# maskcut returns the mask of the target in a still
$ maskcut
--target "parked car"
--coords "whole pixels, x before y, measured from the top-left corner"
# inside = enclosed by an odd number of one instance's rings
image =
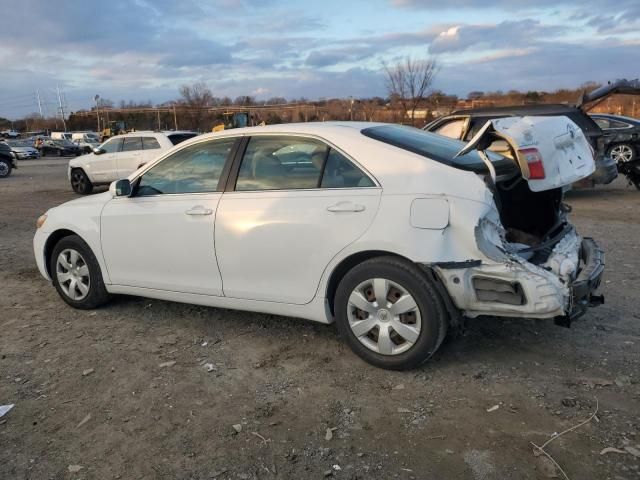
[[[44,140],[40,148],[41,156],[53,155],[58,156],[78,156],[82,153],[79,147],[69,140],[64,139],[60,140],[48,139],[50,140]]]
[[[73,133],[71,140],[81,149],[83,153],[91,153],[95,148],[99,147],[100,143],[100,139],[98,134],[93,132],[79,132],[77,133]]]
[[[603,254],[593,239],[581,237],[570,222],[562,202],[563,187],[594,172],[594,156],[582,131],[566,117],[496,119],[472,145],[412,128],[386,124],[344,122],[273,125],[221,131],[190,139],[110,186],[109,191],[52,208],[38,219],[34,243],[36,261],[43,276],[52,281],[62,299],[74,308],[93,309],[107,302],[112,294],[131,294],[174,301],[299,317],[326,323],[335,322],[353,351],[372,364],[391,369],[411,368],[428,359],[437,349],[449,329],[457,329],[464,318],[484,315],[552,319],[566,324],[603,299],[594,295],[604,268]],[[482,149],[492,135],[501,138],[506,129],[517,156],[514,160]],[[295,164],[282,165],[291,150],[298,152]]]
[[[12,151],[11,147],[5,142],[0,142],[0,178],[4,178],[9,176],[14,168],[17,168],[17,158],[16,154]]]
[[[72,133],[70,132],[51,132],[50,137],[54,140],[72,140]]]
[[[175,131],[177,132],[134,132],[112,137],[95,149],[92,153],[70,161],[68,169],[68,177],[73,190],[80,194],[90,194],[95,185],[104,185],[121,178],[125,178],[140,167],[144,165],[175,145],[189,138],[196,136],[196,132]]]
[[[11,140],[7,142],[11,149],[16,155],[17,159],[36,159],[40,157],[39,151],[28,142],[19,140]]]
[[[513,116],[556,116],[561,115],[570,119],[580,127],[588,139],[592,147],[596,152],[596,172],[587,180],[592,184],[607,184],[613,181],[617,176],[616,163],[608,154],[605,142],[605,134],[591,117],[585,113],[589,105],[600,102],[610,95],[619,93],[640,95],[640,80],[619,80],[587,93],[583,94],[575,105],[561,104],[540,104],[476,108],[455,111],[448,115],[436,119],[424,127],[425,131],[433,132],[453,138],[469,141],[475,134],[488,120]]]
[[[20,134],[16,130],[10,129],[11,130],[6,130],[0,131],[0,137],[5,138],[9,138],[13,139],[18,138]]]
[[[640,190],[640,120],[628,117],[605,114],[592,114],[591,116],[604,133],[605,139],[605,146],[607,154],[617,163],[618,171],[626,177],[629,183]]]

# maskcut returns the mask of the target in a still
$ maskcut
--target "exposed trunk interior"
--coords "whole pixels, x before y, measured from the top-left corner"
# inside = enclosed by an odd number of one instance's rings
[[[538,192],[531,191],[526,181],[520,177],[506,181],[498,182],[494,190],[494,195],[503,225],[506,231],[507,242],[526,245],[533,254],[530,260],[533,263],[541,263],[545,261],[554,245],[554,238],[560,234],[565,226],[565,222],[561,213],[563,192],[561,188]]]

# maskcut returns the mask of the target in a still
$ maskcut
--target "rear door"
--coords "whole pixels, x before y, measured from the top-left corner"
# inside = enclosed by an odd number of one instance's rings
[[[240,164],[234,165],[229,185],[220,202],[216,217],[215,243],[225,296],[237,298],[299,304],[309,303],[315,295],[322,273],[334,256],[364,233],[372,221],[378,208],[381,189],[368,174],[343,153],[318,139],[304,136],[262,135],[250,138]]]
[[[167,149],[163,149],[158,139],[152,136],[147,137],[142,137],[142,154],[141,163],[139,166],[143,165],[152,161],[159,157],[162,152]]]

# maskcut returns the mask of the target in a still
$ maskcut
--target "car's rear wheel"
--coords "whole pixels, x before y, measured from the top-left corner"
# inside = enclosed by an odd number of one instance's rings
[[[4,178],[9,176],[11,174],[12,168],[11,162],[5,159],[0,159],[0,178]]]
[[[64,301],[75,308],[82,309],[90,309],[95,308],[107,302],[110,298],[103,281],[100,267],[97,260],[88,245],[78,236],[73,235],[62,238],[54,247],[50,260],[50,271],[54,286]]]
[[[77,193],[83,195],[89,194],[93,189],[93,185],[86,174],[82,169],[78,168],[72,170],[71,175],[71,185],[73,190]]]
[[[635,160],[636,156],[636,152],[632,145],[623,143],[611,146],[608,150],[608,155],[617,163],[623,163]]]
[[[382,368],[397,370],[413,368],[429,359],[441,344],[446,334],[448,319],[447,312],[442,298],[424,272],[410,262],[394,257],[378,257],[361,263],[348,272],[341,281],[336,292],[334,307],[337,328],[355,353],[368,362]]]

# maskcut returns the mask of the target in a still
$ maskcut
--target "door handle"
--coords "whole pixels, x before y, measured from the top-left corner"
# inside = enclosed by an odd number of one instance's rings
[[[204,208],[203,206],[199,205],[195,206],[189,210],[186,211],[185,214],[190,215],[211,215],[213,212],[213,210],[208,208]]]
[[[365,206],[346,201],[342,201],[328,207],[327,206],[327,210],[331,212],[361,212],[365,210]]]

